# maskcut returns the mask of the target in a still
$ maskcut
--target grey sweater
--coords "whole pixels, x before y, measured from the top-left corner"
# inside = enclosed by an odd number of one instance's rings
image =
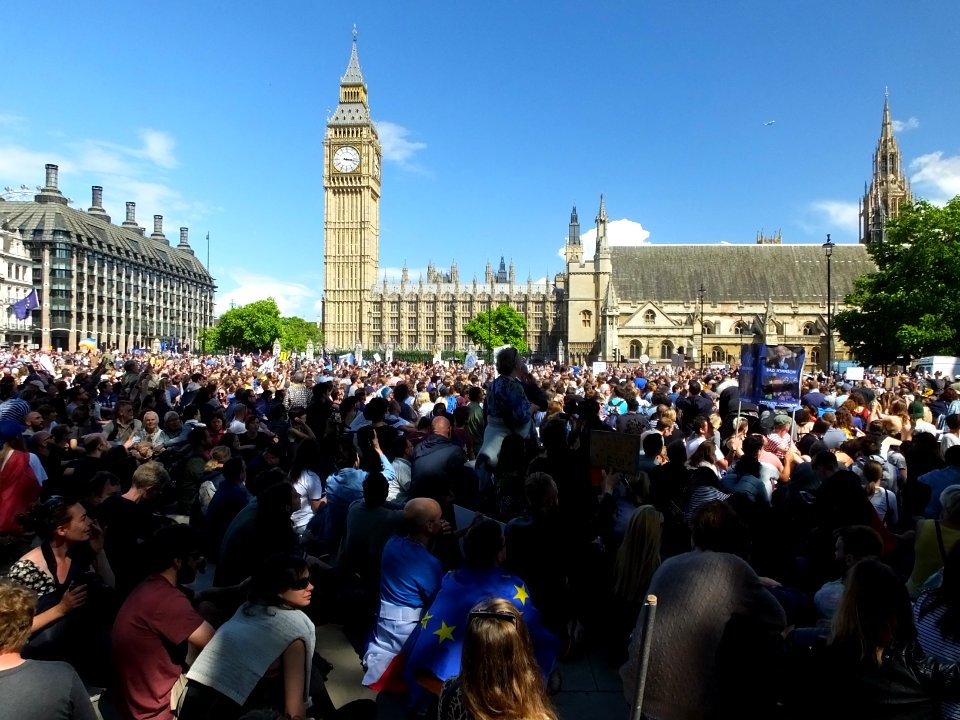
[[[303,640],[306,646],[304,699],[309,707],[309,690],[312,662],[315,646],[315,625],[301,610],[291,608],[252,606],[246,602],[229,621],[219,628],[212,639],[204,648],[187,673],[187,678],[214,689],[242,705],[269,668],[296,639]]]
[[[735,555],[697,550],[673,557],[664,562],[653,576],[648,592],[658,597],[643,705],[644,714],[658,720],[698,720],[707,716],[713,705],[711,686],[716,674],[715,659],[728,621],[735,616],[747,618],[756,625],[782,630],[786,624],[784,611],[770,592],[762,586],[757,575],[747,563]],[[642,613],[631,641],[628,661],[620,670],[626,700],[632,707],[636,688],[643,620]]]

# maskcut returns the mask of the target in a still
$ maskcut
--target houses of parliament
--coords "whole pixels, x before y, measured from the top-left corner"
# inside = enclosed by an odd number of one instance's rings
[[[602,195],[595,219],[597,242],[592,258],[584,255],[577,209],[570,212],[564,271],[545,281],[517,280],[513,264],[501,257],[496,271],[488,262],[482,277],[462,273],[455,262],[449,269],[429,266],[426,277],[411,278],[405,267],[398,283],[379,276],[379,208],[382,174],[382,150],[370,111],[355,40],[340,86],[339,105],[328,121],[324,141],[324,276],[323,327],[327,346],[338,350],[360,346],[368,353],[392,350],[467,350],[470,342],[462,329],[478,313],[507,303],[527,319],[526,339],[532,355],[569,363],[635,361],[667,363],[681,355],[695,364],[739,362],[740,344],[757,340],[805,347],[807,369],[822,367],[828,349],[827,259],[822,245],[783,245],[780,234],[759,234],[753,244],[730,244],[613,246],[609,243],[607,210]],[[865,249],[868,243],[882,239],[885,223],[912,199],[891,121],[889,100],[885,98],[880,135],[874,154],[872,175],[860,204],[860,245],[834,245],[831,258],[833,313],[837,312],[859,276],[875,268]],[[834,333],[832,358],[847,359],[847,349]]]

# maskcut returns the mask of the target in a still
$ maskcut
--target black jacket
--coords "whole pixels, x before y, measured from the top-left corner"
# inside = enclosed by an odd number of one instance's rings
[[[820,720],[846,719],[925,720],[939,717],[940,700],[960,701],[960,664],[940,662],[926,655],[916,641],[902,642],[895,641],[884,655],[879,667],[870,658],[860,661],[850,648],[823,645],[812,652],[813,673],[809,680],[796,676],[793,681],[805,689],[814,705],[806,709]]]

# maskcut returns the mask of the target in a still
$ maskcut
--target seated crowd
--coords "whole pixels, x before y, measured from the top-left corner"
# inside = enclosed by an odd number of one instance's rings
[[[122,718],[375,718],[378,705],[362,699],[336,707],[324,685],[331,668],[317,639],[317,624],[340,625],[354,646],[367,688],[399,698],[412,718],[554,720],[564,664],[595,651],[620,667],[626,712],[643,686],[643,713],[649,718],[960,717],[960,382],[904,375],[852,386],[832,377],[809,377],[798,409],[786,412],[740,399],[736,374],[612,367],[601,374],[552,364],[531,368],[509,347],[498,354],[495,367],[393,362],[359,366],[272,362],[259,369],[251,356],[228,363],[176,356],[137,359],[89,358],[55,378],[30,366],[10,368],[0,379],[0,532],[5,561],[0,596],[0,695],[18,718],[95,717],[90,698],[98,696]],[[629,467],[603,467],[601,446],[631,447]],[[646,638],[643,607],[648,594],[658,597],[655,622]],[[213,583],[196,581],[209,568]]]

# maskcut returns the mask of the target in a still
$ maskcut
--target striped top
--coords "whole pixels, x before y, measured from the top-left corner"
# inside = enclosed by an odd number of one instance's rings
[[[942,662],[954,663],[960,661],[960,640],[945,638],[940,631],[940,622],[946,611],[946,607],[942,605],[932,609],[926,610],[934,599],[933,591],[924,591],[913,606],[914,619],[917,627],[918,640],[924,652]],[[941,706],[941,717],[947,720],[960,720],[960,703],[954,703],[943,702]]]

